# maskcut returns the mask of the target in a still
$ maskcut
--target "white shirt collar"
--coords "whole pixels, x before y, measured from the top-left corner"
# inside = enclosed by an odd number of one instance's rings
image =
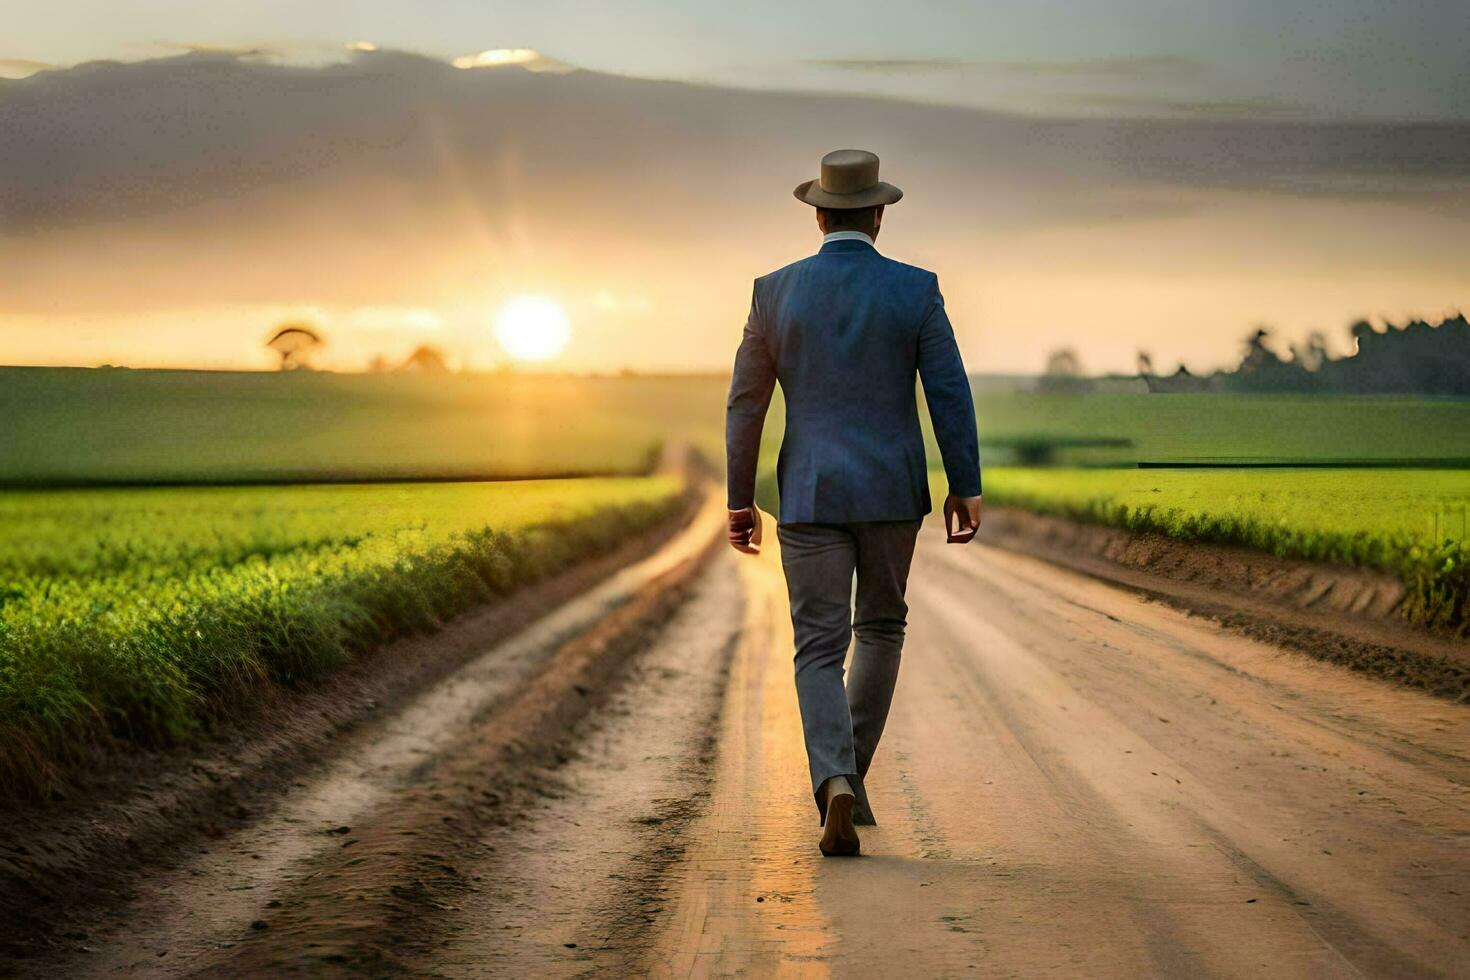
[[[873,238],[865,233],[853,230],[846,230],[827,233],[824,237],[823,244],[838,241],[842,241],[855,240],[864,242],[871,246],[875,245],[874,244]]]

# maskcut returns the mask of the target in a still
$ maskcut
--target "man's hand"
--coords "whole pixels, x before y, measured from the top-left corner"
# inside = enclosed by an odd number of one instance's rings
[[[967,543],[974,538],[980,526],[982,497],[959,497],[951,493],[946,499],[943,506],[948,543],[962,544]]]
[[[735,550],[748,554],[759,554],[762,534],[760,513],[755,507],[728,511],[728,541]]]

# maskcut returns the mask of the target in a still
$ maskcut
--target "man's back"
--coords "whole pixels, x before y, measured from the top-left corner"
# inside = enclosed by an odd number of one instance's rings
[[[922,517],[930,508],[926,460],[916,404],[915,376],[921,379],[950,484],[944,510],[949,542],[966,544],[979,529],[981,505],[977,436],[969,385],[934,274],[880,256],[874,248],[885,208],[903,198],[901,189],[880,180],[878,156],[864,150],[837,150],[823,156],[820,179],[802,182],[792,194],[814,208],[824,243],[818,254],[756,280],[748,322],[736,358],[727,409],[728,543],[739,552],[759,553],[762,537],[760,512],[752,505],[761,434],[773,386],[779,381],[785,394],[787,419],[779,466],[781,509],[778,533],[793,622],[795,678],[815,804],[824,829],[818,847],[825,856],[859,854],[858,825],[875,821],[864,783],[886,722],[901,659],[907,615],[906,584]],[[851,673],[844,670],[851,644]]]
[[[780,381],[786,404],[786,426],[778,469],[782,523],[844,523],[917,519],[930,510],[927,469],[914,382],[920,375],[953,492],[969,497],[980,494],[974,416],[969,387],[934,274],[881,256],[864,236],[827,241],[815,255],[758,279],[731,387],[726,430],[731,453],[731,509],[749,505],[738,492],[753,478],[760,428],[774,379]]]

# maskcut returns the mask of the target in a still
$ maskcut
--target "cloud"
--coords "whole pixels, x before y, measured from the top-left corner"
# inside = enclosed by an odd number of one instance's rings
[[[1180,56],[1160,55],[1090,58],[1059,60],[1028,60],[994,61],[986,63],[986,67],[1013,74],[1047,76],[1083,76],[1121,78],[1175,78],[1205,74],[1209,67],[1205,61]]]
[[[48,63],[29,59],[17,58],[0,58],[0,79],[22,79],[41,71],[49,70],[58,66]]]
[[[969,71],[1028,76],[1079,76],[1150,79],[1191,77],[1205,74],[1209,65],[1196,59],[1170,55],[1067,59],[989,60],[943,57],[911,58],[843,58],[809,59],[802,63],[813,67],[880,74]]]
[[[1116,93],[1076,93],[1057,97],[1057,101],[1069,108],[1082,107],[1092,109],[1121,110],[1133,115],[1255,118],[1281,118],[1306,116],[1310,110],[1302,104],[1267,97],[1232,99],[1176,99]]]
[[[160,51],[181,54],[222,55],[244,60],[281,58],[285,53],[280,47],[266,45],[221,45],[209,43],[181,42],[168,40],[155,41],[150,47]]]
[[[453,58],[451,63],[455,68],[464,70],[513,66],[518,66],[534,72],[564,73],[572,71],[573,67],[532,49],[526,48],[503,48],[484,50],[474,54]]]
[[[564,227],[637,225],[641,241],[684,241],[691,215],[708,212],[712,198],[783,207],[782,188],[809,176],[822,152],[838,145],[870,146],[885,157],[885,173],[912,193],[904,208],[924,208],[922,188],[959,185],[975,220],[1012,227],[1119,220],[1142,213],[1143,203],[1120,210],[1115,203],[1158,189],[1258,188],[1339,197],[1384,191],[1349,178],[1371,160],[1374,172],[1400,174],[1394,193],[1430,195],[1463,180],[1470,165],[1470,125],[1294,124],[1289,103],[1089,93],[1057,94],[1058,104],[1086,115],[1085,123],[870,98],[737,90],[578,72],[563,75],[453,68],[440,59],[387,49],[342,60],[317,66],[273,63],[255,55],[195,54],[128,63],[102,62],[4,83],[0,122],[0,243],[73,228],[149,222],[186,242],[229,228],[223,240],[257,242],[270,267],[310,294],[315,254],[351,243],[324,267],[344,266],[375,241],[432,277],[445,261],[429,252],[446,228],[470,235],[478,252],[460,252],[453,261],[495,263],[529,254]],[[376,295],[352,304],[415,304],[420,298]],[[510,65],[535,64],[540,54],[504,56]],[[1196,126],[1199,118],[1229,120],[1229,127]],[[182,275],[171,288],[184,295],[193,288]],[[246,276],[234,276],[246,299]]]
[[[927,58],[848,58],[808,59],[802,63],[812,67],[836,69],[847,71],[886,74],[928,72],[945,72],[973,68],[979,63],[971,59],[931,57]]]

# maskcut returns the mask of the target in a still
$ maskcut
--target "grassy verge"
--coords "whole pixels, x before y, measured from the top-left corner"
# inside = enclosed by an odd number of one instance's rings
[[[524,482],[520,483],[14,493],[0,499],[0,783],[32,785],[56,763],[92,745],[117,739],[154,747],[185,737],[264,685],[292,685],[315,677],[361,652],[405,634],[428,630],[466,608],[509,592],[620,543],[631,533],[671,516],[681,503],[680,484],[669,477]]]
[[[1160,533],[1185,540],[1245,546],[1283,557],[1374,568],[1396,575],[1407,587],[1410,619],[1427,626],[1464,631],[1470,599],[1470,470],[1084,470],[992,467],[985,470],[986,501],[1141,532]],[[943,474],[935,475],[933,489],[936,505],[944,493]]]

